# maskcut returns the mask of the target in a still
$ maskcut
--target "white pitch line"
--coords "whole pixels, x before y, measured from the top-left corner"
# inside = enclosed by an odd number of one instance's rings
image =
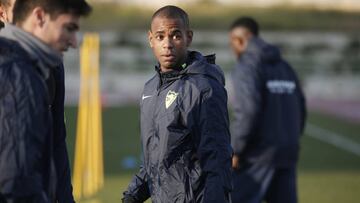
[[[318,126],[308,123],[307,122],[307,127],[306,131],[308,132],[307,135],[308,135],[322,141],[333,145],[339,148],[354,154],[358,156],[360,156],[360,144],[357,143],[347,138],[346,137],[336,133],[329,130],[324,129]]]

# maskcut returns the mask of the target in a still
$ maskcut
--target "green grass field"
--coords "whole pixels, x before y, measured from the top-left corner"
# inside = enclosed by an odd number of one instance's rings
[[[359,201],[360,197],[360,157],[341,149],[313,138],[307,135],[308,130],[301,140],[302,144],[301,156],[299,166],[298,187],[300,203],[354,203]],[[82,203],[107,203],[120,202],[122,192],[126,187],[131,178],[131,175],[136,171],[123,169],[121,162],[126,156],[140,157],[139,152],[140,147],[139,132],[139,111],[137,107],[133,106],[125,106],[127,107],[110,108],[104,109],[103,114],[104,150],[105,174],[105,186],[99,194],[91,199],[79,201]],[[308,122],[328,130],[330,130],[359,143],[360,143],[360,126],[355,124],[313,112],[309,116]],[[76,108],[70,106],[66,111],[68,134],[68,142],[70,157],[72,163],[73,158],[75,134],[76,116]]]

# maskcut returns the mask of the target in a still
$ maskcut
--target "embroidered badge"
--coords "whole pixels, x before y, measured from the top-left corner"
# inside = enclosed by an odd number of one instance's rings
[[[179,94],[175,92],[170,90],[167,94],[166,97],[165,101],[165,105],[166,109],[168,109],[176,99],[178,95]]]

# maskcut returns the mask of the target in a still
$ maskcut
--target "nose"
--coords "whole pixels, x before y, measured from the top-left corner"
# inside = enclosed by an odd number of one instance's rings
[[[171,37],[166,37],[163,42],[163,48],[166,49],[172,49],[173,48],[173,44],[172,39]]]
[[[69,45],[73,48],[77,48],[78,46],[76,34],[73,34],[69,40]]]

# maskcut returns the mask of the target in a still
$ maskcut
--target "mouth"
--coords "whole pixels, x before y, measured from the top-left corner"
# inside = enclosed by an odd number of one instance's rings
[[[174,61],[175,59],[175,55],[173,54],[163,54],[165,55],[161,55],[164,60],[167,61]]]
[[[64,53],[68,51],[68,48],[64,47],[60,48],[59,48],[56,50],[60,53]]]

